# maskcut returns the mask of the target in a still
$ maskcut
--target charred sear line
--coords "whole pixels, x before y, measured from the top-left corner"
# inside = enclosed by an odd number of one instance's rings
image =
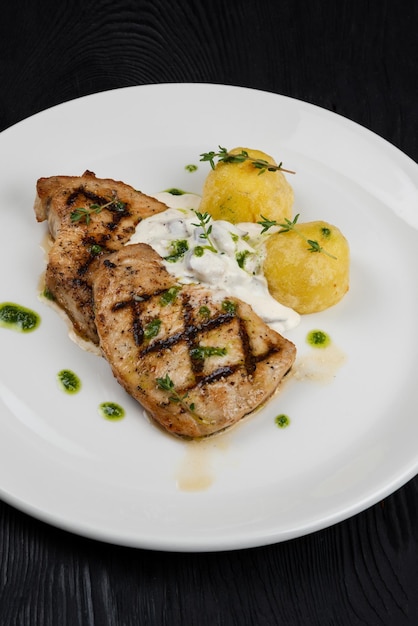
[[[86,199],[95,204],[101,205],[106,203],[108,200],[86,189],[82,186],[75,190],[67,197],[66,204],[68,207],[72,207],[75,203],[77,199],[81,196]]]
[[[81,276],[85,274],[88,270],[92,262],[98,257],[109,252],[106,247],[108,241],[110,237],[108,234],[104,234],[96,238],[91,236],[85,236],[82,240],[82,244],[85,248],[88,255],[85,262],[77,269],[77,273]],[[108,266],[109,261],[103,262]]]
[[[234,365],[224,366],[218,368],[206,376],[203,377],[199,380],[198,385],[199,387],[211,384],[218,381],[218,380],[225,379],[234,374],[241,366],[238,364]]]
[[[132,323],[132,331],[135,344],[138,347],[142,345],[144,340],[144,329],[141,320],[140,316],[136,315],[134,310],[134,313]]]
[[[131,215],[126,202],[120,203],[120,202],[115,191],[112,192],[112,197],[110,198],[99,195],[81,186],[75,190],[67,197],[66,204],[69,208],[74,206],[76,202],[80,197],[92,204],[105,207],[112,215],[112,221],[105,224],[106,228],[111,231],[115,230],[121,220]],[[123,209],[119,208],[122,204]],[[114,203],[112,205],[112,198]]]
[[[185,336],[184,332],[178,332],[171,336],[160,340],[156,340],[152,343],[147,345],[146,347],[141,350],[140,356],[144,356],[152,352],[161,352],[171,349],[173,346],[181,341],[185,340]]]
[[[203,332],[208,331],[221,326],[233,320],[236,316],[231,313],[222,313],[215,317],[210,318],[206,321],[196,325],[197,332]]]
[[[202,372],[204,365],[204,361],[192,357],[193,351],[198,345],[197,339],[198,327],[192,323],[193,315],[193,308],[190,303],[190,299],[187,294],[182,294],[183,314],[185,333],[185,337],[187,342],[190,359],[191,367],[194,374],[198,375]]]
[[[112,312],[116,312],[131,306],[133,305],[133,301],[131,300],[124,300],[126,301],[121,301],[114,304],[111,309]]]
[[[239,335],[240,337],[244,355],[245,368],[248,374],[252,374],[256,368],[256,359],[251,349],[249,338],[246,327],[245,322],[239,317]]]
[[[255,362],[258,363],[268,360],[273,354],[278,354],[276,353],[281,351],[272,345],[267,351],[254,357]]]

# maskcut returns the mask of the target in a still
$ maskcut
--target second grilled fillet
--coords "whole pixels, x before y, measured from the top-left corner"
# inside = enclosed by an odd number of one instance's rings
[[[96,178],[94,173],[87,171],[81,176],[57,176],[41,178],[37,181],[37,194],[34,207],[36,217],[39,222],[47,220],[53,241],[49,254],[45,278],[45,285],[56,301],[65,311],[70,319],[76,332],[83,338],[97,343],[98,339],[94,318],[92,302],[91,276],[100,257],[106,253],[120,249],[131,237],[137,225],[142,219],[166,209],[166,205],[120,181]]]
[[[93,281],[93,294],[97,328],[103,353],[120,384],[137,400],[160,425],[173,434],[194,438],[210,435],[232,425],[264,403],[276,390],[281,380],[292,367],[296,354],[296,347],[292,343],[268,327],[253,311],[249,305],[235,298],[222,296],[198,285],[177,285],[174,278],[167,272],[158,254],[147,244],[133,244],[100,259]]]

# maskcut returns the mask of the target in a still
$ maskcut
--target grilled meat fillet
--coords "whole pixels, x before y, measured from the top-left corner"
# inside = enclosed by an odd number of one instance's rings
[[[48,220],[49,230],[54,241],[50,250],[45,279],[45,285],[57,302],[67,313],[77,333],[82,337],[97,344],[98,338],[93,313],[91,279],[100,257],[108,252],[118,250],[129,240],[140,220],[168,208],[164,204],[136,190],[127,184],[110,179],[98,179],[93,172],[86,171],[81,177],[57,176],[38,179],[34,209],[38,222]]]
[[[94,277],[93,294],[96,322],[101,348],[118,381],[135,399],[139,401],[157,422],[173,434],[194,438],[212,434],[233,424],[258,407],[271,396],[294,362],[296,350],[293,344],[271,329],[255,314],[249,305],[235,298],[222,297],[199,285],[180,286],[166,270],[158,254],[148,244],[132,244],[101,258]]]

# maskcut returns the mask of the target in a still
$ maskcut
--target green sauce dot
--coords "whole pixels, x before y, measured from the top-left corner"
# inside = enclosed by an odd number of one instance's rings
[[[73,371],[66,369],[62,369],[57,375],[58,380],[60,385],[65,392],[69,394],[74,394],[78,392],[81,388],[81,382],[77,375]]]
[[[40,323],[40,316],[35,312],[20,305],[9,302],[0,303],[0,326],[24,333],[30,332],[36,329]]]
[[[289,426],[290,424],[290,420],[288,416],[284,414],[281,414],[275,417],[275,424],[280,428],[285,428]]]
[[[102,416],[106,419],[113,421],[121,420],[125,415],[125,410],[119,405],[115,403],[111,402],[104,402],[99,405],[99,410]]]
[[[319,330],[313,330],[308,333],[307,338],[307,342],[312,346],[316,348],[325,348],[331,343],[331,339],[329,335],[323,331]]]
[[[166,190],[166,192],[172,194],[170,195],[179,196],[184,195],[186,192],[180,189],[176,188],[170,188]]]

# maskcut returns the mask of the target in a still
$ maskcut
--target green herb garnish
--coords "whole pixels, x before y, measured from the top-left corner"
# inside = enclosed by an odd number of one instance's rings
[[[103,248],[98,244],[94,244],[90,246],[90,253],[95,256],[96,256],[102,252]]]
[[[242,163],[248,160],[256,169],[260,170],[259,175],[267,171],[273,172],[276,171],[280,171],[292,174],[296,172],[282,168],[282,162],[277,165],[269,163],[269,162],[263,159],[258,159],[250,157],[247,151],[243,150],[239,153],[235,154],[231,153],[224,147],[218,146],[219,150],[218,152],[212,151],[200,154],[200,161],[206,162],[207,160],[210,164],[212,169],[215,169],[215,159],[218,159],[218,162],[229,163]]]
[[[168,398],[170,402],[179,404],[187,411],[188,411],[195,420],[201,423],[206,424],[212,423],[198,415],[195,411],[195,407],[194,403],[190,403],[186,402],[188,395],[187,391],[184,395],[180,395],[176,390],[174,384],[172,380],[168,374],[164,376],[156,379],[157,387],[160,389],[170,394]]]
[[[209,223],[212,218],[208,212],[202,213],[198,211],[193,209],[193,211],[199,220],[199,224],[192,223],[192,225],[198,227],[202,228],[203,232],[199,235],[200,239],[206,240],[208,244],[205,248],[217,254],[217,250],[210,237],[212,230],[212,224]]]
[[[310,246],[306,249],[311,252],[320,252],[336,260],[336,257],[325,250],[318,242],[318,241],[305,238],[303,234],[295,227],[299,218],[299,214],[298,213],[292,221],[286,218],[284,223],[279,223],[275,220],[271,220],[261,215],[261,221],[256,222],[262,226],[261,234],[265,233],[269,229],[274,226],[280,226],[278,233],[286,233],[292,231],[294,232],[306,242]],[[329,237],[331,232],[328,228],[324,228],[323,231],[330,231],[327,233],[323,233],[325,237]]]
[[[148,323],[145,327],[144,330],[144,337],[148,340],[158,335],[160,328],[162,323],[160,319],[156,318]]]
[[[160,298],[160,302],[161,306],[166,306],[172,303],[176,300],[178,292],[181,290],[181,286],[173,286],[161,294]]]
[[[211,346],[199,346],[191,349],[191,358],[198,360],[203,360],[206,358],[213,356],[226,356],[227,352],[226,348],[217,347]]]
[[[237,252],[235,256],[236,256],[236,260],[238,265],[241,269],[244,269],[244,265],[247,258],[251,253],[249,250],[242,250],[244,251]]]
[[[84,207],[80,207],[71,212],[70,217],[72,223],[84,221],[88,225],[91,219],[91,215],[100,213],[103,209],[112,207],[114,209],[119,212],[125,211],[126,203],[120,201],[116,198],[115,198],[104,204],[100,205],[95,203],[90,205],[88,208]]]
[[[170,262],[175,262],[182,258],[189,249],[187,240],[176,240],[171,242],[170,247],[170,254],[163,259]]]
[[[228,313],[233,314],[235,314],[236,310],[236,304],[233,302],[229,300],[224,300],[221,305],[223,310]]]
[[[210,315],[210,309],[206,306],[204,305],[200,307],[199,311],[199,315],[200,315],[203,317],[208,318]]]

